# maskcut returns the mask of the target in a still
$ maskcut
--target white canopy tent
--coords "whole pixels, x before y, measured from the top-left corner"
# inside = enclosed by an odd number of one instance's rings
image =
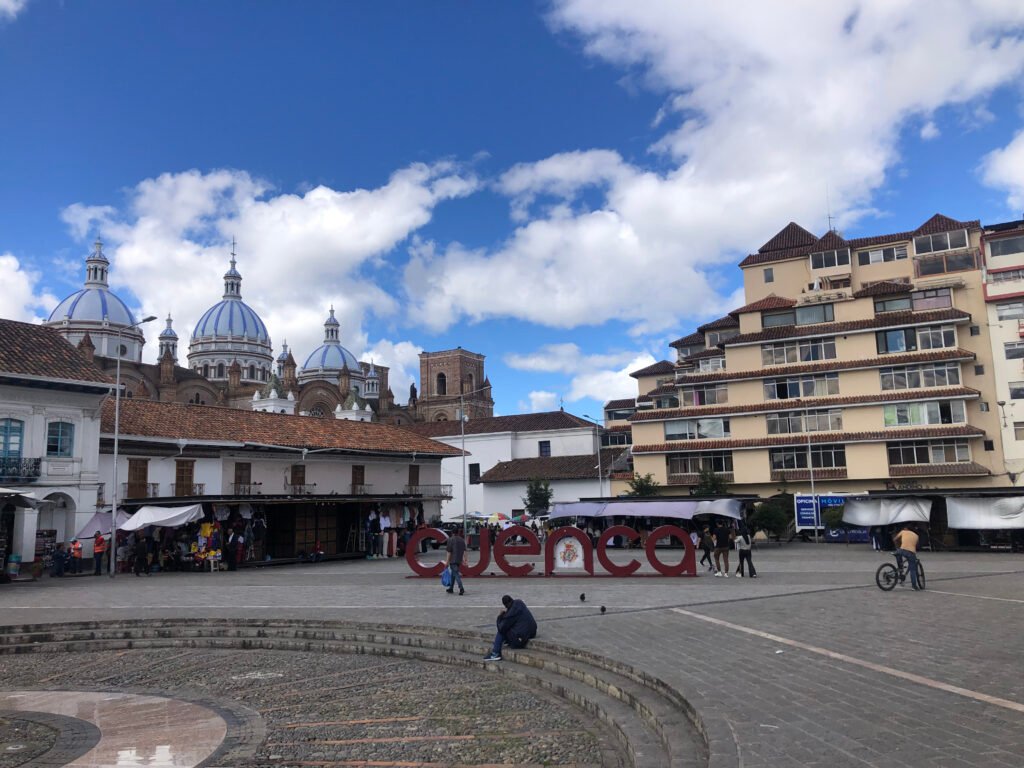
[[[843,507],[843,522],[854,526],[863,527],[883,526],[897,523],[910,522],[928,523],[932,504],[930,500],[911,497],[904,498],[881,499],[867,498],[848,498]]]
[[[552,519],[571,517],[586,517],[607,518],[620,516],[627,517],[658,517],[688,520],[697,515],[708,514],[737,519],[742,519],[742,502],[737,499],[716,499],[695,501],[684,500],[585,502],[555,503],[550,516]]]
[[[79,539],[92,538],[98,530],[104,536],[111,535],[111,512],[101,511],[94,514],[79,530],[75,537]],[[118,529],[123,528],[124,524],[129,520],[129,516],[123,510],[119,510],[117,517],[117,525]]]
[[[1014,497],[988,497],[974,498],[952,497],[947,499],[947,511],[948,527],[956,529],[998,530],[1024,528],[1024,496]]]
[[[4,488],[0,488],[0,499],[5,503],[13,503],[16,507],[31,508],[36,508],[39,502],[34,493],[28,493],[12,489]]]
[[[189,506],[175,507],[145,506],[140,508],[134,515],[123,524],[119,522],[117,529],[127,531],[135,531],[148,526],[171,527],[176,527],[203,519],[202,504],[194,504]]]

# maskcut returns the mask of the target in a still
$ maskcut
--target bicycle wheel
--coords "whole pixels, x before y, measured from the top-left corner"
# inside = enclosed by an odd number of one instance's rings
[[[924,571],[923,566],[919,560],[917,563],[917,571],[918,585],[921,590],[925,590],[925,575]]]
[[[894,589],[898,582],[899,576],[896,566],[889,563],[887,563],[880,566],[876,572],[876,583],[879,588],[884,591],[890,591]]]

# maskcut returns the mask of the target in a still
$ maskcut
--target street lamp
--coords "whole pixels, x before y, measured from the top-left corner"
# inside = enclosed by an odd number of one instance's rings
[[[124,330],[134,328],[157,319],[156,316],[149,316],[126,327],[118,328],[117,334],[116,351],[117,357],[115,383],[115,415],[113,464],[111,539],[109,547],[109,574],[111,578],[115,577],[117,553],[117,522],[116,518],[118,501],[118,465],[119,443],[119,409],[121,386],[120,378],[121,360],[121,338]]]
[[[811,446],[811,440],[809,416],[809,410],[805,404],[804,411],[804,428],[807,439],[807,459],[812,500],[812,507],[814,515],[815,531],[815,543],[819,543],[819,535],[820,513],[818,501],[815,491],[815,486],[813,460]]]
[[[584,413],[583,417],[591,421],[595,424],[595,434],[597,441],[597,456],[598,462],[597,466],[598,472],[599,497],[604,498],[603,487],[603,472],[601,454],[601,439],[600,430],[603,425],[596,419]]]
[[[459,400],[460,404],[459,413],[462,460],[462,494],[463,520],[462,533],[468,543],[469,539],[467,502],[468,490],[466,461],[465,438],[465,423],[467,419],[465,412],[465,403],[464,398],[466,394],[476,394],[485,391],[489,387],[481,387],[468,392],[460,391],[459,396]]]

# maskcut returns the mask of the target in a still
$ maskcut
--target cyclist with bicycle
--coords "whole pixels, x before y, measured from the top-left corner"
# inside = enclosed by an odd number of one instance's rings
[[[902,558],[906,558],[911,579],[912,589],[917,590],[921,589],[918,582],[918,572],[917,549],[919,537],[909,524],[904,524],[901,529],[893,538],[893,542],[896,548],[896,555],[899,568],[903,567],[898,563]]]

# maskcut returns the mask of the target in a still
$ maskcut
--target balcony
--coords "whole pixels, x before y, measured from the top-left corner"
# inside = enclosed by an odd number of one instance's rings
[[[958,249],[914,258],[914,265],[915,277],[922,278],[978,269],[980,265],[980,252],[976,249]],[[929,282],[927,288],[942,287],[939,285],[934,285]],[[924,287],[918,284],[918,288]]]
[[[450,484],[430,484],[426,485],[406,485],[403,490],[403,494],[420,496],[431,499],[444,499],[448,500],[452,499],[452,492],[453,486]]]
[[[231,484],[232,494],[238,496],[260,495],[262,492],[261,488],[262,484],[258,482],[256,483],[235,483]]]
[[[41,474],[41,459],[5,458],[0,458],[0,482],[9,483],[32,483],[37,481]]]
[[[351,495],[371,495],[373,486],[369,484],[357,483],[351,483]]]
[[[159,489],[160,483],[137,482],[121,483],[121,493],[122,499],[151,498],[159,497],[160,494]]]
[[[811,472],[807,469],[782,469],[784,470],[773,469],[771,472],[771,482],[809,481],[811,478]],[[836,468],[814,468],[813,473],[814,481],[824,480],[847,479],[847,468],[843,467]]]
[[[697,485],[700,481],[700,473],[669,473],[667,479],[667,485],[683,485],[690,486]],[[716,472],[715,475],[727,484],[731,484],[735,482],[733,472]],[[632,474],[624,473],[626,477],[620,479],[632,479]]]
[[[205,483],[175,483],[171,485],[171,496],[180,497],[190,497],[205,495]]]
[[[315,493],[316,489],[316,483],[311,484],[286,484],[286,492],[291,495],[310,495]]]

